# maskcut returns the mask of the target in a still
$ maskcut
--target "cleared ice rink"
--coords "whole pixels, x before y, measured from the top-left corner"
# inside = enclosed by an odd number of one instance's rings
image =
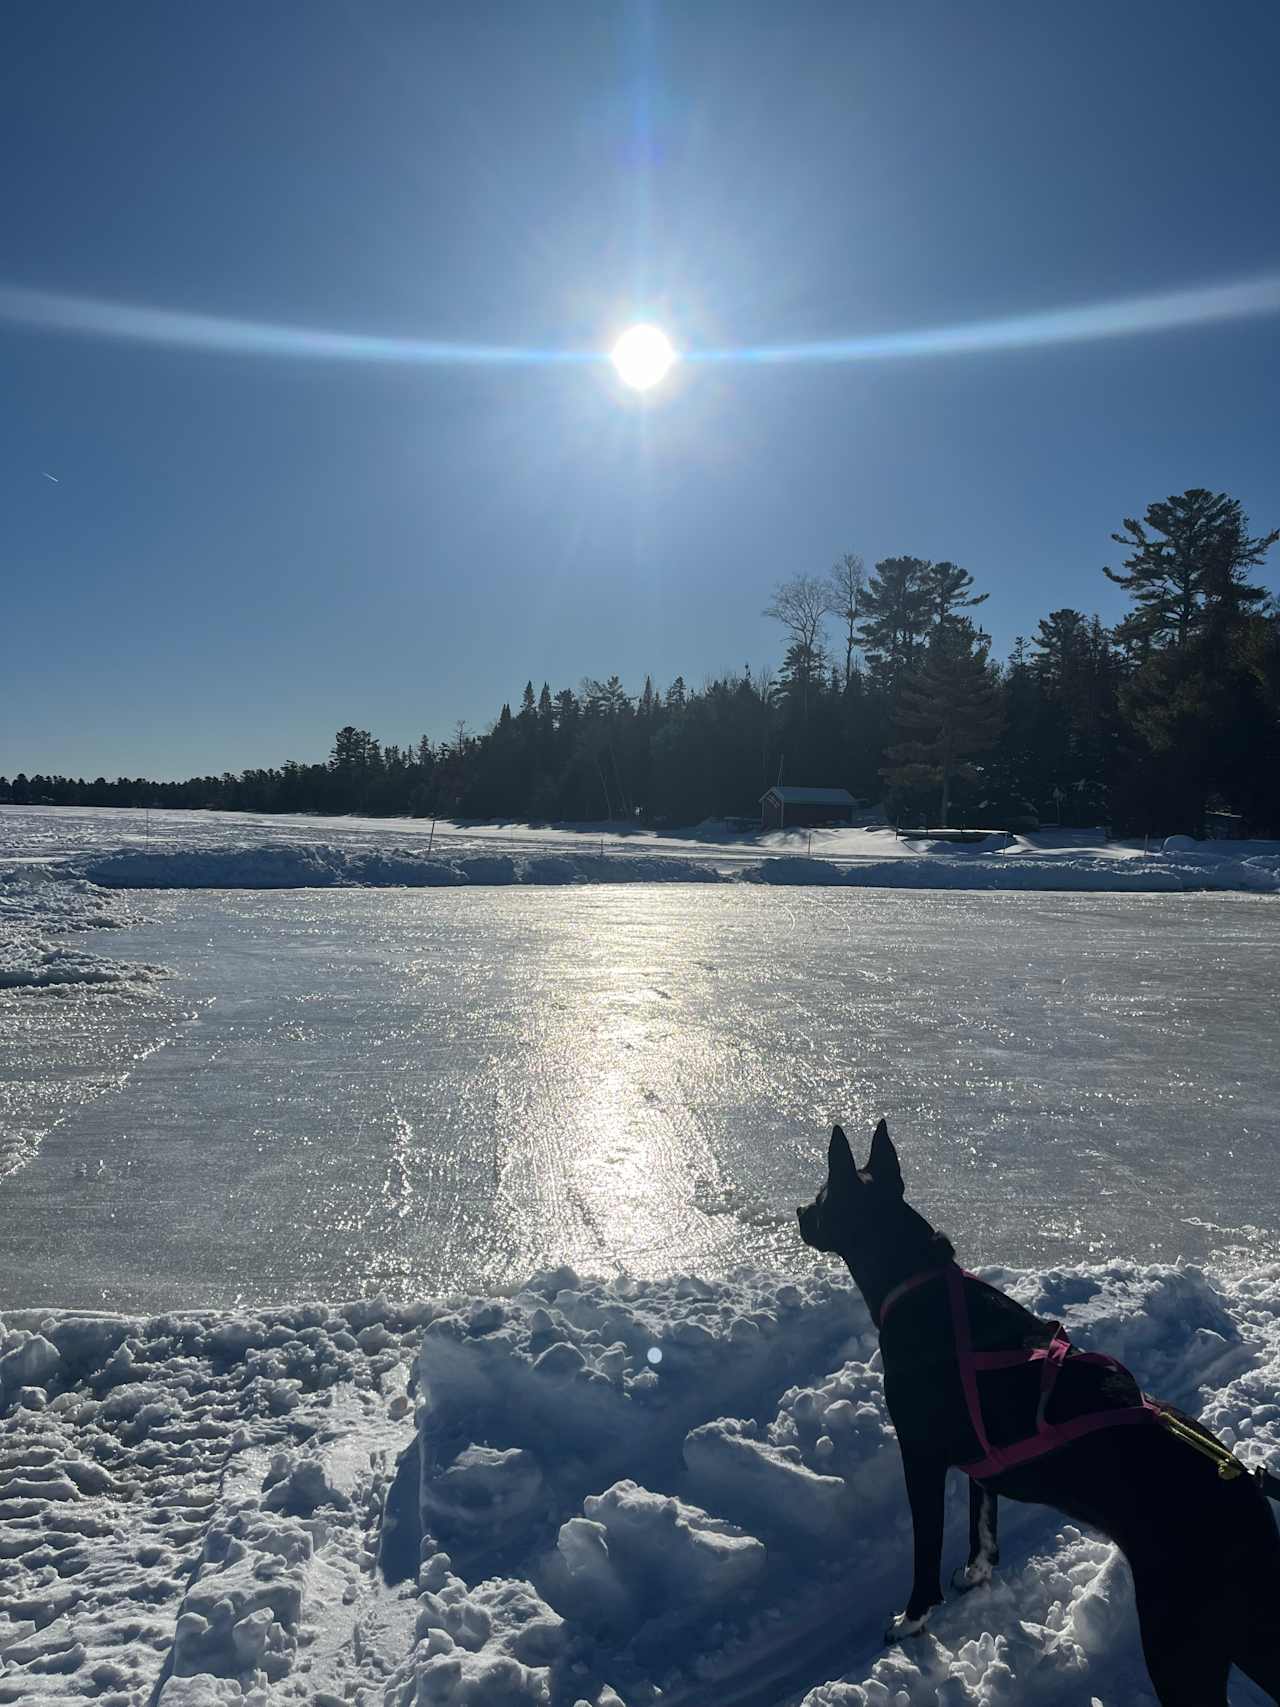
[[[1186,1257],[1233,1248],[1263,1262],[1280,1248],[1279,914],[1273,900],[1245,896],[1047,895],[673,885],[533,889],[150,892],[129,898],[143,924],[74,939],[102,956],[169,967],[172,977],[83,992],[25,992],[0,1072],[11,1159],[30,1158],[0,1181],[0,1305],[54,1304],[135,1309],[490,1288],[519,1282],[541,1264],[567,1262],[586,1272],[722,1272],[739,1260],[798,1270],[813,1260],[796,1238],[793,1206],[813,1195],[833,1118],[860,1135],[887,1112],[916,1203],[954,1236],[964,1261],[1024,1264]]]

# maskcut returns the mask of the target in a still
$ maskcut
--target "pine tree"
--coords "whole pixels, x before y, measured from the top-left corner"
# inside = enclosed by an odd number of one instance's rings
[[[1259,721],[1265,717],[1246,655],[1252,616],[1267,600],[1266,590],[1245,580],[1245,570],[1262,562],[1280,530],[1252,538],[1239,501],[1201,489],[1192,489],[1149,507],[1143,524],[1128,518],[1116,541],[1133,546],[1124,576],[1107,569],[1108,577],[1128,590],[1136,607],[1116,632],[1128,645],[1133,664],[1121,696],[1121,709],[1135,739],[1134,765],[1148,787],[1146,809],[1152,819],[1200,834],[1212,795],[1233,803],[1254,792],[1251,777],[1267,745]]]
[[[878,561],[860,600],[859,636],[874,678],[894,697],[906,676],[916,664],[931,623],[931,590],[926,577],[930,566],[927,561],[905,555]]]
[[[930,615],[934,625],[951,621],[954,612],[978,606],[990,596],[986,593],[969,596],[974,583],[972,575],[958,565],[949,561],[925,563],[920,579],[927,590]]]
[[[1110,634],[1096,615],[1091,620],[1075,609],[1063,608],[1040,620],[1033,643],[1037,651],[1031,665],[1037,692],[1035,720],[1040,795],[1054,793],[1062,821],[1080,824],[1098,821],[1106,815],[1106,798],[1114,762],[1119,664]]]
[[[1229,625],[1247,610],[1257,608],[1268,597],[1266,589],[1247,583],[1244,571],[1262,562],[1268,550],[1280,537],[1280,530],[1251,539],[1240,502],[1204,489],[1191,489],[1148,506],[1143,523],[1126,517],[1123,531],[1111,535],[1117,543],[1130,547],[1123,574],[1104,566],[1104,575],[1130,593],[1136,608],[1126,621],[1127,638],[1150,644],[1172,643],[1183,650],[1206,624]]]
[[[907,793],[935,786],[940,789],[940,827],[948,827],[954,782],[976,779],[978,774],[968,761],[989,752],[1000,736],[1001,717],[996,678],[988,659],[988,641],[967,618],[957,618],[936,627],[920,669],[902,686],[897,707],[896,731],[901,738],[885,755],[889,761],[882,773],[893,788]]]

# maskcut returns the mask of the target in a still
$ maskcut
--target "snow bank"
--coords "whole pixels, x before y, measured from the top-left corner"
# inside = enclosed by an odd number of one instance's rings
[[[994,835],[974,844],[898,839],[888,828],[869,826],[745,834],[710,821],[680,833],[661,835],[627,826],[540,826],[249,814],[0,807],[0,933],[18,902],[50,917],[55,905],[49,894],[33,899],[35,885],[70,884],[64,908],[90,922],[113,923],[113,904],[104,890],[159,888],[518,885],[650,881],[723,881],[736,875],[758,882],[917,888],[1155,893],[1205,890],[1280,891],[1280,842],[1202,842],[1172,836],[1155,852],[1108,841],[1105,830],[1051,830],[1011,840]]]
[[[349,849],[332,844],[316,843],[154,853],[126,850],[84,863],[82,876],[106,888],[176,888],[431,887],[535,885],[646,882],[722,882],[717,870],[702,862],[663,857],[620,854],[475,855],[433,856],[415,848]]]
[[[885,1650],[881,1630],[909,1587],[911,1532],[874,1335],[862,1304],[836,1272],[797,1280],[743,1269],[722,1280],[588,1281],[565,1269],[537,1275],[514,1296],[129,1317],[28,1309],[0,1317],[0,1703],[45,1704],[88,1695],[113,1707],[220,1707],[301,1700],[338,1706],[617,1707],[801,1703],[808,1707],[1151,1706],[1126,1569],[1108,1544],[1036,1508],[1005,1506],[997,1581],[936,1611],[927,1635]],[[1119,1352],[1149,1387],[1199,1412],[1246,1460],[1280,1466],[1280,1265],[1213,1279],[1192,1266],[1114,1264],[1040,1272],[984,1271],[1036,1309],[1065,1317],[1077,1342]],[[964,1557],[964,1485],[957,1475],[950,1496],[946,1570]],[[1241,1683],[1236,1707],[1263,1700]]]
[[[839,865],[827,860],[798,857],[770,859],[741,873],[742,880],[774,885],[846,886],[943,890],[1003,890],[1039,892],[1172,893],[1212,890],[1280,894],[1280,859],[1267,855],[1240,860],[1173,853],[1122,861],[1106,857],[1071,854],[1033,858],[992,857],[984,845],[935,844],[928,856]]]
[[[352,848],[321,842],[155,852],[128,849],[80,861],[75,867],[81,879],[108,889],[186,888],[437,887],[643,882],[723,882],[734,878],[770,885],[845,886],[925,889],[1171,893],[1210,890],[1280,893],[1280,856],[1266,853],[1240,858],[1174,850],[1128,860],[1070,849],[1029,858],[1008,857],[1027,851],[1017,845],[1006,850],[997,837],[976,845],[918,842],[896,857],[851,861],[786,854],[721,870],[708,860],[627,853],[434,854],[411,848]]]

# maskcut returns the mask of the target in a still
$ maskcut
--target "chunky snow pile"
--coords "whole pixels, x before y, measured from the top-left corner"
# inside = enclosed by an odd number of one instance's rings
[[[110,895],[92,883],[69,872],[63,864],[52,862],[31,862],[0,866],[0,935],[6,936],[34,926],[48,932],[126,926],[133,918],[122,897]]]
[[[406,1570],[414,1563],[402,1532],[416,1521],[421,1560],[416,1646],[388,1689],[388,1702],[781,1702],[806,1697],[811,1707],[907,1707],[1005,1702],[1134,1704],[1149,1700],[1126,1570],[1109,1545],[1032,1508],[1005,1508],[1005,1565],[996,1588],[957,1600],[936,1615],[932,1633],[879,1656],[885,1619],[906,1599],[911,1540],[896,1444],[886,1415],[875,1335],[856,1295],[819,1277],[791,1285],[746,1271],[720,1283],[589,1282],[563,1271],[538,1277],[513,1298],[464,1303],[429,1322],[418,1361],[419,1461],[392,1504]],[[1035,1308],[1066,1319],[1079,1343],[1120,1352],[1151,1389],[1203,1412],[1244,1460],[1280,1463],[1280,1267],[1221,1291],[1195,1268],[1115,1266],[1032,1275],[989,1272]],[[954,1478],[947,1567],[960,1561],[965,1540],[963,1482]]]
[[[0,1317],[0,1702],[36,1707],[89,1697],[110,1707],[218,1707],[307,1701],[321,1707],[475,1707],[686,1706],[1001,1707],[1151,1707],[1126,1569],[1108,1544],[1036,1508],[1003,1507],[1003,1564],[992,1588],[949,1600],[925,1635],[886,1650],[882,1630],[909,1588],[910,1532],[896,1443],[885,1410],[876,1339],[860,1300],[835,1273],[794,1281],[745,1269],[723,1280],[592,1281],[563,1270],[538,1275],[513,1296],[136,1318],[33,1310]],[[1115,1265],[1035,1273],[985,1271],[1036,1309],[1065,1318],[1078,1343],[1119,1352],[1150,1388],[1200,1413],[1243,1460],[1280,1466],[1280,1265],[1214,1281],[1194,1267]],[[951,1490],[945,1570],[963,1559],[965,1498],[958,1475]],[[1232,1695],[1238,1707],[1263,1700],[1243,1681]]]
[[[354,886],[454,887],[468,885],[562,885],[578,883],[675,882],[722,882],[721,874],[708,864],[675,858],[586,853],[530,855],[487,854],[434,856],[415,848],[350,849],[326,843],[303,845],[288,843],[246,848],[207,849],[160,853],[126,850],[86,862],[81,870],[89,881],[107,888],[284,888]]]
[[[374,1568],[383,1494],[412,1427],[404,1380],[425,1313],[358,1303],[229,1317],[210,1313],[141,1319],[59,1312],[15,1312],[0,1319],[0,1701],[31,1707],[88,1697],[111,1707],[265,1701],[278,1684],[291,1699],[325,1703],[379,1699],[381,1685],[412,1644],[414,1607],[382,1586]]]
[[[24,989],[49,989],[65,993],[93,986],[105,986],[117,991],[134,989],[168,975],[165,968],[140,963],[124,963],[33,934],[0,939],[0,991]]]
[[[165,975],[164,968],[134,964],[124,964],[62,940],[68,933],[91,929],[122,927],[133,922],[133,914],[122,896],[112,894],[54,863],[32,863],[0,868],[0,993],[28,989],[52,990],[67,996],[97,986],[125,992],[140,988]]]

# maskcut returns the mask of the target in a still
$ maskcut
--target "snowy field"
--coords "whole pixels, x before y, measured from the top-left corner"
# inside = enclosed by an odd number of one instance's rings
[[[910,1532],[871,1327],[843,1272],[799,1246],[791,1207],[813,1195],[832,1117],[863,1131],[887,1110],[915,1199],[997,1281],[1209,1422],[1245,1458],[1280,1467],[1279,848],[1058,846],[937,850],[858,830],[777,844],[479,828],[399,824],[4,808],[0,828],[0,1704],[94,1699],[111,1707],[425,1703],[890,1707],[1149,1705],[1126,1574],[1108,1546],[1038,1511],[1007,1512],[997,1585],[940,1609],[928,1635],[885,1652],[880,1632],[908,1586]],[[963,1550],[963,1493],[956,1478],[946,1568]]]

